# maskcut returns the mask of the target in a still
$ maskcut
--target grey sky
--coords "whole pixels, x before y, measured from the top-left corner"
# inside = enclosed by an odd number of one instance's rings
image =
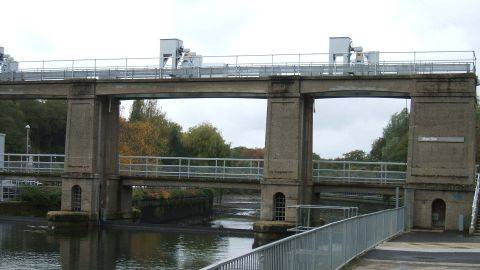
[[[159,53],[159,39],[175,37],[182,39],[185,46],[203,55],[279,53],[328,52],[328,36],[350,36],[356,45],[362,46],[367,50],[394,51],[429,50],[477,50],[480,46],[480,26],[480,1],[441,0],[423,1],[301,1],[237,1],[215,0],[161,1],[128,1],[114,0],[53,1],[18,0],[2,2],[2,32],[0,44],[18,60],[124,57],[156,57]],[[328,100],[317,100],[314,127],[314,151],[325,157],[334,157],[353,149],[362,149],[368,151],[373,140],[380,135],[391,114],[405,108],[405,100],[365,99],[332,99]],[[262,100],[205,99],[201,100],[163,100],[158,103],[166,112],[168,117],[186,128],[207,121],[219,127],[225,138],[235,146],[240,145],[263,147],[264,142],[266,102]],[[125,112],[129,110],[129,103],[124,101]]]

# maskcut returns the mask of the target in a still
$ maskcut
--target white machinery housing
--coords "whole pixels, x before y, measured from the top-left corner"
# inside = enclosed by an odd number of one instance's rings
[[[195,53],[190,50],[183,47],[183,41],[178,39],[160,39],[160,68],[170,67],[173,69],[184,67],[200,67],[202,64],[202,56]]]
[[[347,37],[330,37],[329,44],[329,65],[335,65],[338,56],[343,58],[343,65],[348,66],[353,63],[362,64],[366,63],[371,65],[379,63],[379,52],[377,51],[363,52],[363,47],[353,47],[351,38]],[[352,62],[351,58],[352,52],[355,53],[355,58]]]

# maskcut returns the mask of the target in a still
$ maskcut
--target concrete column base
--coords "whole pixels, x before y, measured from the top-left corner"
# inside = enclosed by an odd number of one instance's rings
[[[253,248],[255,248],[284,238],[293,234],[292,232],[286,231],[290,228],[294,228],[295,224],[291,222],[277,221],[258,221],[253,224],[254,236],[254,241]]]
[[[56,231],[69,230],[74,229],[78,230],[78,229],[82,230],[90,228],[96,225],[98,223],[92,221],[88,212],[63,211],[51,211],[47,213],[48,226],[49,228]]]

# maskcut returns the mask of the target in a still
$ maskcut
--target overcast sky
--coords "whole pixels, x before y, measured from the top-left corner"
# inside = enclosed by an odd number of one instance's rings
[[[196,0],[174,1],[152,1],[90,0],[74,1],[62,0],[56,1],[17,0],[2,2],[2,26],[0,45],[18,60],[126,57],[159,57],[159,38],[181,38],[185,46],[203,55],[290,53],[328,52],[328,36],[351,36],[355,45],[363,46],[365,50],[396,51],[429,50],[476,50],[477,54],[480,47],[480,1],[441,0],[417,1],[339,1],[259,1]],[[354,149],[369,151],[372,141],[380,135],[391,114],[399,111],[406,106],[405,100],[387,99],[326,99],[316,101],[314,120],[314,151],[324,157],[335,157]],[[265,138],[266,100],[217,99],[191,100],[160,100],[159,104],[170,119],[179,123],[186,129],[202,122],[210,122],[219,128],[228,142],[235,146],[263,147]],[[128,113],[130,102],[122,102],[124,116]]]

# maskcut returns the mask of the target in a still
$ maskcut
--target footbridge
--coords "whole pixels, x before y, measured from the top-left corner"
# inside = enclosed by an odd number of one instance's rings
[[[475,74],[476,57],[473,51],[425,52],[363,52],[361,47],[352,47],[350,38],[331,38],[329,53],[214,56],[199,56],[184,49],[180,40],[164,40],[160,57],[148,58],[98,59],[22,61],[10,63],[0,73],[0,99],[65,99],[68,103],[67,127],[64,163],[48,169],[62,177],[62,211],[86,211],[93,222],[130,216],[131,187],[136,185],[173,184],[188,181],[192,184],[219,185],[220,181],[238,184],[242,180],[247,187],[261,190],[261,221],[283,220],[292,223],[296,216],[295,210],[283,206],[288,205],[311,204],[315,190],[351,190],[352,184],[372,190],[398,184],[405,189],[406,214],[413,227],[432,228],[433,217],[443,217],[444,229],[457,229],[460,217],[470,216],[475,176],[475,115],[477,78]],[[268,100],[264,160],[237,161],[227,159],[197,160],[186,158],[119,157],[119,105],[121,100],[144,98],[259,98]],[[411,107],[407,165],[385,164],[372,173],[362,167],[379,164],[331,163],[312,160],[313,124],[313,105],[315,99],[339,97],[379,97],[411,99]],[[394,173],[396,166],[405,166],[405,170]],[[434,207],[439,201],[444,207],[439,210]]]
[[[210,158],[134,156],[119,156],[119,167],[120,176],[123,186],[163,187],[182,187],[260,190],[262,181],[264,177],[264,159]],[[406,176],[406,163],[386,162],[374,162],[315,160],[312,172],[315,192],[357,193],[381,195],[394,195],[396,187],[404,188]],[[3,164],[0,163],[0,177],[7,179],[29,179],[38,181],[44,185],[53,185],[60,186],[65,164],[65,154],[12,154],[6,153],[3,157]]]

